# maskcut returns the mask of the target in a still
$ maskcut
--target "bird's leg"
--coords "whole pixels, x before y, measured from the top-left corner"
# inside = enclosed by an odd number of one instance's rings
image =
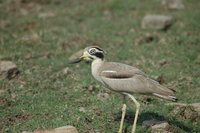
[[[125,94],[131,98],[134,102],[136,106],[136,111],[133,125],[132,130],[132,132],[130,133],[135,133],[136,127],[136,125],[138,117],[140,106],[140,105],[137,101],[132,95],[128,93],[123,93]]]
[[[123,104],[122,111],[122,115],[120,123],[120,127],[118,133],[122,133],[123,129],[123,125],[126,112],[126,104]]]

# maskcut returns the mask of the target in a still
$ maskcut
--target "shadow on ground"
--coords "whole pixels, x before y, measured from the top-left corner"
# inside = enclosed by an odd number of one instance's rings
[[[187,126],[183,123],[178,120],[174,117],[170,118],[153,112],[142,112],[139,114],[138,121],[137,123],[141,126],[142,126],[142,122],[146,120],[157,119],[155,120],[163,121],[167,121],[170,125],[180,129],[185,132],[190,132],[195,129],[192,129],[192,127],[189,127]],[[125,119],[125,123],[127,123],[127,126],[125,128],[125,132],[127,132],[127,128],[130,126],[132,126],[134,120],[134,116],[135,112],[131,111],[127,111],[126,114]],[[119,113],[115,113],[115,120],[120,122],[121,118],[121,112],[117,112]]]

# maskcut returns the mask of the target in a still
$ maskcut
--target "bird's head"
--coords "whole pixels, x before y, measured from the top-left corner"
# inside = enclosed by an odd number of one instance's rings
[[[100,47],[96,46],[88,46],[90,47],[86,47],[83,51],[83,52],[81,56],[70,62],[73,63],[77,63],[83,60],[88,61],[86,62],[91,62],[97,59],[99,59],[103,60],[104,58],[104,56],[105,52]]]

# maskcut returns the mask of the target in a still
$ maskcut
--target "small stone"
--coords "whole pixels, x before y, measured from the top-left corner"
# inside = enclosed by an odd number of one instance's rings
[[[200,104],[197,103],[193,104],[189,104],[178,103],[173,105],[175,105],[175,106],[173,110],[172,110],[170,114],[177,117],[178,118],[182,119],[183,120],[191,120],[193,122],[197,122],[200,117],[200,114],[198,109],[200,108],[198,105]]]
[[[143,19],[142,24],[142,28],[147,29],[151,29],[162,30],[166,30],[172,25],[173,21],[172,17],[171,16],[159,15],[146,15]]]
[[[69,126],[65,126],[57,128],[56,128],[54,133],[78,133],[77,129],[73,126],[67,125]]]
[[[161,5],[168,9],[179,10],[180,9],[184,9],[185,7],[182,0],[162,0],[161,3]]]
[[[147,120],[143,121],[142,126],[147,128],[151,128],[151,133],[178,133],[180,129],[177,128],[170,125],[169,124],[167,121],[162,121],[154,119],[150,119],[152,120]]]
[[[97,95],[97,99],[102,100],[100,101],[105,101],[109,99],[110,97],[108,93],[98,93]]]
[[[88,87],[88,91],[90,92],[94,92],[95,88],[95,86],[91,85]]]
[[[169,122],[163,122],[152,126],[151,128],[151,130],[152,128],[151,133],[170,133],[172,132],[168,131],[170,127],[171,126],[167,123]]]
[[[152,120],[146,120],[142,122],[142,126],[148,128],[153,126],[154,125],[159,124],[164,122],[165,121],[161,121],[154,119],[150,119]]]
[[[78,133],[77,129],[75,127],[68,125],[70,126],[65,126],[57,128],[50,130],[37,130],[33,132],[24,131],[21,133]]]
[[[68,68],[70,67],[67,67],[63,69],[62,72],[64,75],[67,75],[71,73],[70,69]]]
[[[88,88],[89,91],[93,91],[94,90],[94,86],[90,85]]]
[[[79,111],[85,113],[86,111],[87,110],[83,107],[81,107],[80,106]]]
[[[96,129],[95,128],[94,133],[105,133],[101,131],[102,130]]]
[[[169,127],[169,126],[168,122],[161,122],[163,123],[159,123],[152,126],[152,129],[165,129]]]
[[[5,78],[10,79],[11,79],[17,76],[19,72],[18,67],[17,69],[17,65],[10,61],[0,61],[0,79],[7,79]]]

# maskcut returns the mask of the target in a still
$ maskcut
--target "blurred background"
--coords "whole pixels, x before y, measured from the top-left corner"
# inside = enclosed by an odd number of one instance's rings
[[[175,90],[180,103],[185,104],[169,106],[164,101],[145,96],[136,96],[141,104],[141,108],[137,128],[137,132],[152,132],[152,128],[144,125],[144,121],[154,119],[161,121],[166,121],[169,125],[171,129],[165,129],[172,132],[200,132],[200,96],[200,10],[200,4],[199,0],[191,0],[187,1],[177,0],[127,0],[125,1],[119,0],[10,0],[0,0],[0,132],[11,133],[27,131],[44,130],[51,129],[67,125],[75,126],[80,133],[112,133],[118,130],[121,113],[121,109],[123,102],[121,95],[108,90],[96,82],[92,77],[90,73],[90,67],[87,63],[82,63],[75,65],[70,65],[69,60],[75,56],[77,51],[89,45],[97,45],[103,48],[107,52],[105,60],[125,63],[139,68],[162,84],[170,88]],[[124,129],[124,132],[130,132],[135,109],[133,104],[127,99],[129,106]]]

